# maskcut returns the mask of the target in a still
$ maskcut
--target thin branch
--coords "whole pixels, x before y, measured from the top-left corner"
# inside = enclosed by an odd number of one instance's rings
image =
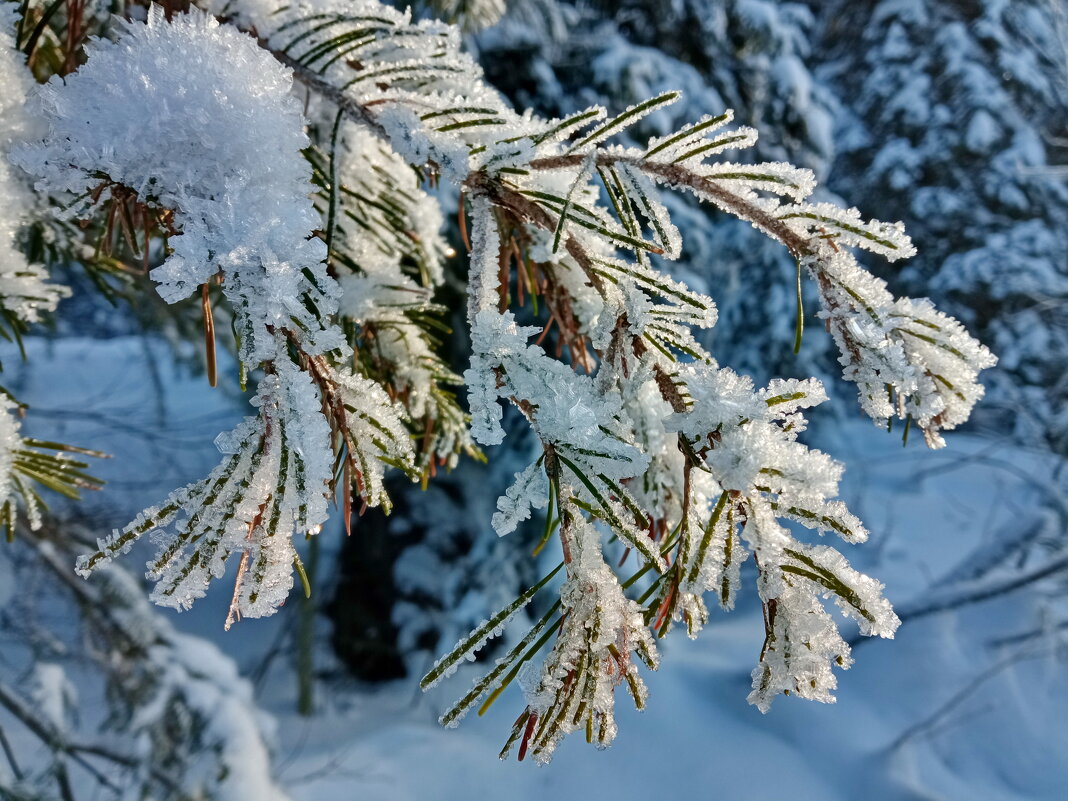
[[[1017,651],[996,662],[976,675],[963,687],[925,719],[911,726],[899,735],[889,747],[890,752],[899,750],[910,740],[929,731],[965,701],[983,684],[1003,671],[1023,661],[1048,655],[1048,648],[1028,653],[1024,650]]]
[[[128,768],[136,768],[140,763],[136,758],[113,751],[103,746],[77,743],[67,740],[57,728],[45,722],[38,713],[5,683],[0,682],[0,705],[5,708],[42,742],[54,752],[66,754],[94,777],[96,781],[112,790],[120,790],[118,786],[82,755],[87,754],[99,757]]]
[[[301,63],[284,52],[270,49],[264,40],[259,39],[259,44],[276,58],[279,62],[293,70],[294,76],[299,82],[328,99],[351,120],[365,127],[387,143],[390,139],[388,133],[371,112],[315,73],[309,70]]]
[[[786,246],[795,257],[811,255],[816,252],[810,241],[770,214],[725,188],[715,180],[697,174],[680,165],[663,163],[614,153],[598,153],[596,161],[598,167],[609,167],[621,163],[633,166],[675,188],[685,187],[711,197],[725,209],[736,215],[752,222]],[[580,164],[587,156],[583,153],[532,160],[529,166],[532,170],[551,170],[568,168]]]
[[[1068,570],[1068,551],[1039,567],[1013,574],[999,580],[967,582],[952,586],[941,592],[937,591],[912,604],[898,605],[897,615],[903,623],[982,602],[1013,592],[1048,577]],[[848,640],[852,648],[869,639],[855,635]]]
[[[4,753],[16,781],[22,781],[23,774],[17,761],[15,755],[5,732],[4,728],[0,725],[0,748]]]

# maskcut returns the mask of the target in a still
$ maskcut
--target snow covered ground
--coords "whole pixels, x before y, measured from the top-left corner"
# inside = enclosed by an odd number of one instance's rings
[[[475,675],[462,672],[424,697],[414,677],[373,688],[330,677],[317,686],[319,713],[310,719],[294,714],[295,683],[289,658],[275,659],[257,684],[260,702],[277,717],[277,771],[292,796],[303,801],[440,799],[647,798],[826,801],[921,799],[984,801],[1068,798],[1068,703],[1063,646],[1058,647],[1056,587],[1044,584],[1004,593],[1003,572],[972,578],[984,556],[1034,530],[1052,465],[1048,458],[991,439],[951,434],[948,450],[929,453],[918,438],[903,450],[899,437],[878,432],[843,405],[838,422],[825,420],[809,440],[847,464],[844,497],[874,533],[871,542],[847,551],[855,566],[880,578],[905,621],[896,640],[859,643],[854,668],[839,674],[838,703],[827,706],[783,697],[766,716],[744,701],[763,635],[759,608],[749,596],[731,615],[714,612],[709,628],[696,643],[675,634],[663,644],[663,668],[649,677],[649,710],[623,712],[615,746],[600,754],[574,737],[564,743],[549,767],[498,761],[496,755],[522,703],[516,690],[507,692],[485,718],[470,717],[456,730],[439,729],[435,718]],[[26,430],[114,453],[96,472],[113,483],[84,509],[100,525],[118,524],[215,462],[211,439],[243,413],[237,393],[209,389],[204,380],[160,358],[155,374],[148,366],[154,344],[137,339],[30,341],[31,372],[5,352],[5,380],[31,406]],[[179,628],[212,639],[250,672],[262,662],[282,627],[293,622],[295,603],[268,621],[244,621],[227,634],[221,630],[229,591],[220,585],[192,613],[165,613]],[[928,599],[973,596],[981,588],[996,595],[947,611],[919,615]],[[336,545],[337,533],[324,532],[325,558]]]

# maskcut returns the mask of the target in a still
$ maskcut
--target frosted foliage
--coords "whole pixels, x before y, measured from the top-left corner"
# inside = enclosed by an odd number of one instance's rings
[[[852,663],[849,647],[842,639],[833,620],[821,602],[820,597],[832,597],[843,613],[859,623],[861,633],[892,638],[900,622],[883,595],[880,583],[853,570],[839,552],[827,546],[808,546],[800,543],[774,519],[780,508],[777,504],[750,501],[746,508],[748,522],[744,529],[744,538],[757,557],[760,570],[758,586],[764,606],[767,633],[759,664],[753,673],[753,689],[748,699],[766,713],[775,695],[783,693],[832,703],[836,681],[832,672],[834,666],[848,668]]]
[[[747,494],[759,487],[773,486],[777,494],[811,498],[821,505],[826,497],[836,494],[842,468],[820,452],[811,450],[796,441],[796,435],[806,427],[799,410],[826,401],[825,391],[817,380],[778,380],[761,392],[754,392],[750,379],[740,377],[731,370],[708,364],[697,364],[681,369],[677,375],[684,383],[692,402],[685,413],[673,415],[667,422],[667,427],[688,436],[699,451],[706,452],[705,461],[720,486],[726,491]]]
[[[831,251],[823,245],[821,257],[804,260],[817,279],[823,303],[822,314],[841,351],[845,378],[859,384],[861,406],[877,423],[894,417],[916,421],[931,447],[943,447],[940,430],[951,429],[967,420],[976,402],[983,396],[983,387],[978,381],[978,372],[995,364],[997,359],[970,335],[959,322],[938,311],[928,300],[894,299],[880,280],[861,270],[850,254]]]
[[[526,343],[538,329],[517,326],[511,312],[500,314],[492,309],[483,309],[476,316],[472,333],[474,366],[464,374],[472,396],[472,407],[476,420],[484,419],[488,437],[495,437],[494,424],[499,432],[500,410],[496,402],[497,397],[516,398],[527,413],[543,442],[556,446],[594,470],[618,479],[639,475],[649,462],[638,447],[624,440],[621,399],[618,395],[598,393],[593,378],[580,375],[559,361],[549,358],[541,348]],[[481,381],[480,374],[490,375],[489,381]],[[499,385],[492,378],[497,370]],[[476,437],[481,433],[473,426]]]
[[[833,234],[834,240],[838,244],[865,249],[882,256],[891,262],[914,256],[916,251],[901,222],[891,223],[864,220],[857,208],[843,209],[828,202],[802,205],[785,206],[777,210],[776,216],[800,234],[810,234],[814,231],[826,236]]]
[[[356,455],[362,496],[369,506],[385,505],[388,512],[389,502],[383,482],[386,469],[390,466],[409,465],[413,457],[413,449],[410,436],[404,425],[405,414],[402,408],[394,404],[381,386],[366,377],[342,369],[337,375],[338,397],[349,413],[345,436],[350,450]],[[327,480],[330,474],[330,466],[325,464]]]
[[[442,174],[459,183],[474,165],[467,144],[474,140],[486,144],[498,141],[494,126],[483,133],[479,125],[460,128],[454,114],[462,118],[486,118],[485,112],[517,122],[521,119],[501,99],[497,92],[482,81],[482,70],[470,56],[459,49],[460,36],[458,28],[434,21],[412,22],[411,14],[374,1],[313,0],[291,5],[273,0],[217,0],[208,4],[214,12],[234,17],[243,27],[255,29],[271,49],[298,61],[329,85],[340,88],[347,99],[374,111],[368,113],[397,153],[416,166],[431,161]],[[343,46],[331,45],[331,40],[342,37]],[[453,112],[456,108],[477,110],[473,113]]]
[[[540,509],[546,505],[549,487],[540,461],[531,465],[520,473],[515,474],[515,481],[497,501],[497,512],[493,515],[492,524],[498,535],[503,536],[515,530],[522,521],[529,519],[532,509]]]
[[[826,547],[783,546],[779,562],[773,556],[785,534],[775,530],[775,524],[757,517],[758,523],[752,527],[756,538],[768,544],[757,551],[760,559],[770,556],[771,567],[763,567],[761,591],[771,622],[771,630],[760,666],[753,672],[754,690],[749,700],[766,712],[775,693],[789,692],[823,701],[834,701],[829,692],[836,685],[830,669],[833,663],[847,669],[851,663],[848,647],[841,638],[830,616],[816,598],[832,594],[843,613],[858,621],[862,634],[892,637],[899,623],[882,594],[881,584],[852,570],[838,552]]]
[[[492,206],[486,197],[477,194],[472,200],[473,230],[471,234],[472,252],[470,263],[468,285],[468,323],[472,328],[472,337],[487,335],[475,332],[476,318],[480,312],[495,309],[499,301],[500,283],[499,279],[501,240],[497,226],[492,216]],[[484,347],[473,346],[476,352],[484,351]]]
[[[327,209],[334,207],[331,265],[342,291],[338,314],[355,324],[365,342],[374,346],[370,379],[374,379],[402,405],[408,417],[426,426],[418,462],[425,469],[433,470],[434,462],[455,468],[460,452],[474,450],[464,416],[448,386],[462,383],[438,353],[440,321],[448,310],[432,301],[433,294],[444,282],[444,261],[454,255],[442,236],[443,218],[437,197],[422,190],[418,174],[382,140],[352,122],[341,122],[330,155],[329,178],[337,193],[325,188],[321,198]]]
[[[32,118],[23,112],[25,100],[34,84],[33,78],[25,63],[25,57],[16,47],[14,36],[19,15],[17,5],[6,4],[0,7],[0,74],[4,80],[5,91],[0,101],[0,142],[7,144],[13,141],[24,139],[34,133],[36,125]]]
[[[37,122],[26,112],[26,101],[34,82],[22,54],[16,49],[13,35],[17,14],[16,4],[4,4],[0,9],[0,86],[4,87],[0,95],[0,307],[22,322],[32,323],[38,320],[42,312],[54,311],[59,300],[67,292],[64,287],[47,283],[47,274],[41,266],[29,264],[18,247],[20,228],[29,221],[29,215],[36,203],[22,176],[8,160],[13,149],[37,133]]]
[[[863,408],[880,423],[893,416],[916,421],[933,447],[941,443],[939,431],[962,423],[981,394],[976,375],[994,361],[986,350],[927,302],[893,298],[883,282],[861,268],[850,249],[866,249],[893,262],[916,253],[901,224],[867,220],[856,210],[807,201],[816,186],[813,172],[781,161],[739,163],[721,160],[722,154],[755,144],[755,130],[731,126],[731,112],[652,136],[644,147],[610,143],[641,123],[656,131],[662,112],[681,98],[667,90],[611,116],[599,106],[556,120],[511,117],[491,100],[448,114],[397,109],[401,96],[383,87],[370,114],[403,158],[460,181],[470,201],[471,252],[467,310],[473,351],[466,375],[474,438],[487,445],[503,441],[501,399],[515,404],[537,434],[546,453],[498,500],[497,533],[510,532],[545,494],[541,470],[555,493],[567,577],[556,643],[539,676],[526,672],[527,707],[508,744],[547,760],[561,736],[586,721],[588,739],[606,745],[615,734],[610,687],[624,678],[640,706],[645,694],[622,647],[595,673],[602,634],[612,640],[625,630],[630,644],[682,621],[694,637],[709,617],[703,595],[713,591],[722,607],[731,609],[740,590],[741,564],[753,553],[769,634],[752,700],[764,709],[781,692],[830,701],[834,666],[849,667],[848,650],[823,602],[831,599],[869,635],[892,636],[898,622],[877,582],[853,570],[837,550],[804,544],[793,532],[797,526],[859,544],[868,531],[837,497],[842,466],[797,440],[807,425],[802,411],[827,399],[817,380],[779,380],[758,391],[749,378],[717,365],[691,331],[716,324],[714,301],[663,274],[652,258],[678,259],[683,248],[662,191],[686,191],[780,241],[817,285],[830,331],[842,349],[846,378],[859,383]],[[537,264],[551,316],[572,363],[552,358],[510,309],[513,250],[517,273]],[[639,607],[631,607],[601,553],[595,520],[660,576]],[[506,658],[442,718],[451,725],[500,680]],[[442,664],[454,664],[471,650],[463,639]],[[587,345],[596,350],[596,367],[587,364]]]
[[[581,519],[576,519],[566,534],[572,548],[568,577],[560,591],[564,617],[558,637],[540,672],[540,679],[527,690],[528,713],[533,719],[532,755],[537,762],[548,762],[562,738],[575,729],[585,728],[588,738],[602,748],[611,744],[618,732],[614,714],[616,687],[625,683],[637,708],[644,708],[647,691],[633,658],[636,654],[651,668],[658,666],[658,657],[652,636],[645,624],[640,606],[625,596],[615,575],[602,558],[598,531]]]
[[[831,617],[816,597],[788,583],[776,601],[776,610],[781,605],[790,611],[774,615],[768,644],[760,664],[753,672],[753,689],[747,700],[766,713],[776,695],[793,694],[803,698],[830,703],[835,700],[832,692],[838,685],[831,664],[847,669],[851,663],[848,646],[841,637]],[[799,644],[791,648],[784,643]]]
[[[556,223],[551,257],[565,269],[603,270],[586,260],[601,257],[616,284],[618,269],[610,257],[614,248],[661,252],[670,257],[679,255],[679,238],[653,188],[655,183],[685,190],[749,222],[787,245],[796,258],[805,262],[822,288],[844,275],[851,291],[879,285],[841,245],[866,248],[894,260],[915,252],[901,225],[864,221],[856,210],[843,210],[826,203],[802,204],[815,187],[813,173],[779,161],[745,165],[705,161],[729,148],[747,147],[756,140],[751,129],[724,130],[732,114],[704,118],[674,134],[654,137],[644,149],[600,145],[681,98],[674,90],[633,105],[612,119],[598,106],[563,120],[541,121],[529,115],[520,118],[501,104],[498,96],[481,86],[480,74],[457,48],[457,39],[371,2],[360,8],[374,21],[359,35],[366,59],[353,66],[320,37],[340,35],[357,17],[331,16],[329,4],[289,9],[270,17],[266,7],[251,2],[236,6],[238,16],[259,31],[274,30],[271,41],[293,58],[304,60],[315,76],[364,109],[363,117],[377,125],[400,155],[418,166],[425,163],[459,184],[478,166],[490,174],[507,169],[507,184]],[[917,386],[920,354],[875,331],[858,340],[832,324],[847,363],[846,377],[861,383],[862,406],[881,424],[891,412],[919,420],[932,446],[940,442],[939,430],[954,425],[979,394],[969,385],[956,396],[965,398],[952,415],[940,416],[936,377],[928,375],[925,387]],[[685,325],[714,323],[714,307],[707,306],[704,319],[655,321],[665,345],[695,351]],[[475,308],[485,307],[492,286],[488,271],[497,260],[497,247],[478,249],[481,264],[473,271]],[[476,439],[491,445],[503,434],[488,402],[479,402],[475,416]],[[916,415],[902,403],[882,403],[870,389],[873,372],[901,399],[911,399]],[[594,169],[609,193],[619,221],[586,190]],[[493,396],[486,369],[468,373],[473,400]],[[971,384],[990,358],[981,358],[960,369],[962,382]],[[630,294],[624,307],[646,324],[643,304]],[[316,13],[334,21],[314,30],[300,20]],[[862,293],[850,296],[849,312],[872,305]],[[438,69],[421,71],[416,54],[433,58]],[[476,240],[487,214],[473,207]],[[640,213],[654,236],[651,242],[641,237]],[[590,334],[597,329],[596,311],[584,315]],[[824,294],[825,313],[844,304]],[[392,66],[376,71],[366,66],[375,57]],[[541,157],[543,169],[527,169]],[[631,275],[627,283],[650,284]],[[794,202],[782,204],[777,195]]]
[[[40,176],[39,187],[89,196],[72,202],[67,213],[84,212],[101,180],[130,188],[150,207],[173,210],[179,235],[170,238],[172,254],[153,274],[165,299],[175,301],[221,272],[223,292],[233,306],[241,358],[249,368],[263,365],[265,373],[253,402],[260,413],[218,441],[225,458],[210,476],[173,493],[160,507],[147,509],[130,525],[99,542],[99,551],[79,560],[79,571],[85,574],[150,531],[160,551],[149,567],[156,602],[182,609],[204,594],[211,579],[221,576],[230,554],[241,553],[229,623],[241,617],[269,615],[284,601],[293,583],[294,533],[316,533],[327,519],[327,495],[333,491],[335,457],[333,429],[342,430],[346,473],[369,506],[387,502],[382,484],[386,465],[410,466],[413,452],[403,416],[379,384],[325,360],[328,352],[348,353],[340,328],[332,320],[341,290],[325,269],[326,246],[311,233],[322,224],[310,199],[309,166],[300,151],[308,144],[288,71],[247,36],[197,12],[168,21],[154,8],[146,24],[125,23],[118,42],[97,41],[90,47],[87,64],[61,84],[55,81],[40,90],[37,103],[53,129],[46,142],[21,148],[19,162]],[[431,228],[441,220],[416,187],[410,187],[425,209],[423,227],[428,235],[420,250],[425,268],[440,281],[440,240]],[[383,287],[405,252],[362,251],[363,277],[378,276]],[[115,112],[114,98],[154,110],[146,121]]]
[[[471,346],[467,383],[471,438],[490,446],[504,441],[502,399],[524,415],[543,451],[499,498],[492,525],[503,536],[551,500],[548,529],[560,538],[562,565],[495,616],[480,623],[429,671],[422,686],[431,687],[472,657],[564,569],[560,601],[441,718],[452,726],[484,695],[490,701],[523,671],[527,703],[508,744],[545,762],[566,733],[584,726],[588,740],[604,747],[615,738],[614,690],[623,683],[640,709],[647,697],[634,658],[656,667],[654,640],[681,622],[694,637],[708,619],[707,592],[731,609],[741,589],[741,564],[752,554],[767,631],[750,699],[763,709],[781,692],[831,701],[835,666],[849,667],[849,654],[825,602],[832,601],[868,635],[892,637],[898,622],[878,582],[853,570],[838,549],[802,541],[832,532],[849,544],[865,540],[866,528],[836,497],[843,467],[799,441],[805,410],[827,399],[817,380],[772,380],[765,388],[716,362],[694,332],[717,324],[714,300],[664,273],[663,263],[684,256],[677,193],[687,193],[779,242],[814,283],[848,380],[858,383],[863,409],[881,424],[893,417],[915,421],[932,446],[967,417],[982,393],[977,374],[995,360],[960,325],[923,300],[897,298],[852,255],[856,247],[892,261],[915,253],[901,224],[865,220],[857,210],[811,201],[816,173],[783,161],[779,151],[727,160],[758,138],[728,111],[676,126],[682,92],[652,85],[615,116],[599,104],[554,120],[512,110],[460,48],[460,30],[371,0],[213,0],[210,12],[122,24],[116,41],[93,41],[82,69],[39,90],[35,105],[52,127],[45,142],[19,147],[16,157],[46,191],[74,195],[68,215],[105,201],[108,184],[134,191],[142,204],[174,212],[169,258],[153,274],[165,299],[178,300],[217,275],[231,304],[245,367],[262,369],[256,411],[218,443],[224,458],[210,475],[173,493],[78,562],[84,575],[149,533],[159,550],[147,570],[158,602],[185,609],[240,555],[230,617],[268,615],[284,601],[293,583],[293,535],[318,533],[338,484],[347,515],[353,487],[366,504],[390,507],[383,480],[388,466],[428,480],[443,451],[427,454],[434,427],[451,426],[446,442],[466,442],[464,413],[440,388],[452,380],[425,325],[443,276],[442,210],[421,179],[461,192],[460,220],[471,232],[466,304]],[[797,24],[779,26],[772,5],[753,1],[731,6],[747,37],[765,33],[777,44],[775,93],[811,94],[798,67]],[[623,582],[601,552],[605,535],[636,556],[637,572]],[[295,75],[309,95],[311,148],[291,80]],[[514,307],[537,301],[538,326],[520,326]],[[973,126],[976,145],[997,133],[980,122]],[[542,668],[531,667],[536,650],[554,641]]]
[[[221,577],[230,554],[242,554],[235,597],[235,615],[255,617],[271,614],[286,598],[293,583],[293,533],[317,533],[327,518],[327,489],[334,472],[329,427],[321,412],[322,400],[310,377],[284,358],[275,363],[277,372],[264,377],[254,402],[261,416],[248,418],[217,444],[226,457],[207,478],[176,491],[159,506],[146,509],[127,527],[98,542],[98,552],[79,558],[78,571],[85,575],[120,552],[126,552],[140,536],[150,531],[159,551],[148,565],[148,577],[157,583],[152,598],[163,605],[185,610],[204,593],[212,579]]]
[[[503,439],[503,431],[500,427],[501,412],[496,398],[515,398],[544,443],[558,447],[596,473],[618,480],[640,474],[649,462],[639,448],[627,441],[623,420],[621,397],[616,393],[599,391],[593,378],[578,374],[559,360],[549,358],[542,349],[526,342],[538,329],[518,326],[511,312],[497,312],[499,233],[491,216],[476,217],[471,268],[469,311],[472,328],[472,366],[466,373],[473,418],[472,432],[476,439],[490,445]],[[484,201],[476,198],[476,212]]]
[[[340,332],[319,319],[335,311],[339,289],[324,269],[325,245],[310,233],[321,225],[310,200],[309,168],[299,151],[307,145],[299,102],[291,93],[291,74],[249,37],[196,11],[167,23],[161,10],[153,5],[146,23],[125,23],[118,41],[97,39],[87,46],[88,62],[72,75],[53,79],[35,94],[34,108],[50,125],[46,141],[16,149],[15,161],[38,178],[37,190],[73,195],[65,215],[88,213],[100,186],[119,185],[133,190],[142,204],[175,211],[174,223],[182,235],[170,238],[171,254],[152,274],[165,301],[177,302],[220,271],[225,275],[223,290],[237,312],[242,358],[250,367],[272,355],[275,345],[268,327],[301,327],[308,347],[320,352],[341,346]],[[146,110],[142,115],[124,113],[130,107]]]
[[[337,154],[339,179],[352,205],[346,207],[351,216],[338,222],[342,250],[352,261],[353,277],[340,279],[345,291],[342,302],[342,313],[361,322],[377,319],[376,315],[389,315],[397,309],[427,303],[426,290],[417,286],[401,269],[404,257],[416,259],[432,287],[443,282],[443,266],[447,245],[442,237],[443,217],[436,200],[420,188],[418,177],[408,164],[372,134],[352,123],[342,123]],[[409,236],[395,232],[393,224],[399,219]]]
[[[890,637],[899,624],[878,582],[853,570],[837,549],[803,544],[779,520],[791,521],[821,533],[830,532],[853,544],[865,540],[868,532],[841,501],[834,500],[843,468],[823,453],[809,449],[795,439],[806,426],[801,411],[827,399],[823,388],[816,380],[777,380],[758,392],[747,379],[707,363],[681,368],[677,374],[691,400],[688,410],[668,418],[667,426],[686,437],[706,476],[695,483],[712,482],[702,493],[711,509],[703,526],[701,516],[683,526],[679,565],[683,575],[682,596],[672,614],[686,621],[692,637],[708,617],[700,595],[713,590],[724,608],[733,606],[740,576],[739,567],[749,551],[755,554],[768,631],[750,701],[766,711],[775,695],[785,692],[822,701],[833,701],[833,666],[849,667],[849,651],[820,597],[832,597],[843,613],[857,621],[863,634]]]
[[[0,507],[12,500],[15,490],[14,482],[18,479],[13,475],[15,452],[21,447],[22,440],[19,434],[21,424],[16,415],[17,406],[6,394],[0,394]]]
[[[324,398],[319,384],[280,350],[271,361],[272,369],[262,380],[253,403],[260,412],[215,441],[225,458],[207,478],[174,492],[160,506],[146,509],[129,525],[98,541],[98,551],[79,559],[77,570],[85,576],[150,531],[159,551],[148,565],[148,577],[156,582],[153,601],[184,610],[205,593],[212,579],[221,577],[231,554],[241,553],[230,621],[268,615],[284,602],[293,585],[296,557],[291,538],[298,533],[316,535],[328,518],[328,496],[333,482],[335,461],[330,424],[323,413]],[[345,369],[330,372],[326,405],[345,415],[344,440],[361,494],[368,505],[388,504],[383,484],[385,465],[409,465],[413,451],[401,412],[377,383]],[[315,369],[326,370],[325,363],[312,358]]]
[[[44,476],[48,482],[66,486],[67,492],[71,493],[78,487],[95,486],[91,480],[82,481],[78,468],[86,466],[64,453],[50,453],[48,444],[22,438],[20,434],[22,408],[5,392],[0,391],[0,521],[13,536],[20,507],[24,514],[26,524],[32,532],[41,528],[46,507],[33,483]]]
[[[653,234],[654,240],[666,258],[675,259],[681,255],[682,242],[679,230],[671,221],[667,210],[659,199],[652,181],[637,168],[629,165],[622,165],[618,171],[623,183],[623,189],[627,196],[637,199],[641,210]]]
[[[675,425],[679,431],[693,438],[714,431],[720,430],[726,425],[734,426],[741,420],[761,416],[764,410],[753,390],[752,380],[744,376],[740,376],[728,369],[719,369],[712,365],[695,365],[686,369],[686,384],[691,403],[685,414],[678,414],[668,422]]]

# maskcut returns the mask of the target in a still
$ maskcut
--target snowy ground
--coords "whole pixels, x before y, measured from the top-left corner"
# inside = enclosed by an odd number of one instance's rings
[[[441,730],[434,721],[444,705],[465,690],[472,674],[455,676],[428,696],[420,695],[414,678],[368,689],[334,679],[318,687],[320,713],[308,720],[293,714],[294,679],[287,659],[277,659],[258,685],[261,701],[277,718],[278,771],[289,792],[301,801],[501,798],[516,801],[546,797],[632,799],[684,797],[733,801],[899,799],[987,800],[1068,798],[1068,701],[1063,654],[1049,628],[1056,621],[1055,594],[1039,594],[1033,587],[905,622],[895,641],[863,642],[855,648],[856,666],[839,676],[838,704],[828,706],[782,698],[765,717],[744,701],[763,630],[752,598],[731,615],[717,614],[697,643],[675,635],[663,645],[663,668],[648,679],[650,699],[646,713],[623,712],[617,744],[602,754],[574,738],[564,743],[550,767],[498,762],[496,754],[521,704],[517,692],[507,692],[485,718],[468,718],[458,730]],[[1050,461],[997,441],[957,434],[946,451],[931,454],[917,440],[908,447],[851,416],[847,419],[810,440],[847,464],[845,498],[874,532],[871,543],[849,550],[854,565],[881,578],[899,611],[919,609],[932,591],[948,598],[966,575],[970,558],[1018,536],[1036,523],[1035,507]],[[6,383],[33,406],[27,427],[43,436],[110,450],[116,457],[95,471],[114,483],[86,508],[95,520],[116,525],[214,462],[211,439],[242,413],[237,397],[179,369],[163,367],[155,377],[146,367],[148,350],[140,340],[30,342],[32,372],[5,358]],[[168,616],[182,629],[208,636],[250,670],[260,663],[293,610],[266,621],[244,621],[227,635],[222,630],[227,588],[220,587],[190,614]],[[50,390],[59,380],[67,388],[65,398]],[[993,588],[1000,574],[982,580]]]

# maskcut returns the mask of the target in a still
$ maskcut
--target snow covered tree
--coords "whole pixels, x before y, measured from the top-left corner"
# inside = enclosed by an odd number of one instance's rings
[[[79,580],[69,569],[75,554],[93,542],[83,525],[55,517],[0,553],[2,616],[5,634],[4,675],[0,682],[0,797],[5,799],[162,798],[184,801],[207,798],[251,798],[280,801],[286,797],[273,781],[270,762],[271,724],[252,701],[251,684],[239,676],[236,664],[205,639],[177,632],[148,602],[137,579],[120,564],[108,565],[92,583]],[[107,713],[99,727],[82,712],[82,704],[99,693]],[[24,731],[50,754],[43,761],[19,734]],[[68,622],[64,627],[49,623],[53,616]]]
[[[1068,320],[1065,315],[1068,267],[1063,235],[1068,228],[1068,189],[1063,176],[1068,154],[1068,30],[1063,4],[1050,0],[985,1],[953,3],[922,0],[885,0],[875,3],[812,3],[822,18],[820,50],[826,55],[817,73],[843,103],[837,140],[839,153],[829,180],[834,189],[910,221],[910,230],[920,255],[891,282],[907,290],[935,293],[997,349],[1002,362],[991,375],[991,399],[985,407],[992,425],[1003,431],[1009,418],[1016,436],[1063,454],[1068,441],[1065,415]]]
[[[226,624],[273,613],[307,575],[292,539],[319,535],[333,499],[346,526],[365,507],[391,508],[385,476],[390,469],[421,483],[504,439],[502,399],[527,422],[539,449],[499,499],[490,524],[503,537],[546,507],[542,544],[558,539],[561,563],[461,640],[422,680],[430,688],[478,651],[543,589],[559,595],[532,627],[441,719],[451,725],[482,700],[483,709],[519,676],[527,702],[505,747],[546,762],[563,736],[578,729],[601,747],[615,738],[614,691],[623,684],[640,708],[648,694],[637,664],[658,665],[656,640],[681,625],[695,638],[708,618],[707,593],[729,610],[741,590],[741,564],[752,554],[766,632],[749,700],[764,711],[780,693],[828,701],[851,654],[823,600],[830,599],[868,635],[891,637],[898,623],[876,580],[854,571],[837,548],[812,542],[812,533],[859,544],[868,532],[837,497],[841,465],[801,443],[805,410],[827,399],[817,379],[754,380],[718,363],[695,333],[717,324],[716,302],[662,269],[684,252],[672,195],[689,195],[782,247],[794,266],[792,338],[801,340],[805,276],[863,410],[880,426],[917,427],[932,448],[966,419],[983,392],[977,377],[995,358],[931,302],[896,296],[857,262],[854,248],[894,261],[915,253],[902,225],[877,222],[813,196],[813,171],[778,160],[727,160],[757,143],[757,131],[723,108],[694,109],[685,123],[663,114],[683,95],[660,85],[613,116],[601,104],[544,115],[514,109],[486,81],[452,25],[421,21],[376,0],[315,0],[289,5],[263,0],[208,0],[187,11],[126,5],[124,20],[75,4],[10,13],[5,68],[15,86],[30,85],[21,52],[43,84],[27,92],[27,125],[2,142],[11,187],[31,179],[49,230],[69,259],[92,263],[102,253],[150,280],[168,303],[188,302],[203,316],[209,380],[251,385],[252,415],[216,440],[223,459],[207,477],[178,489],[80,557],[76,571],[90,579],[147,534],[158,550],[147,567],[157,604],[188,609],[234,559],[238,567]],[[443,359],[444,311],[435,300],[445,281],[441,197],[457,192],[459,225],[469,257],[464,303],[470,344],[465,410],[456,393],[461,381]],[[215,335],[229,329],[239,365],[236,377],[217,375]],[[776,142],[819,129],[819,118],[786,116]],[[18,265],[11,300],[46,272]],[[16,484],[20,443],[14,434],[4,442]],[[11,206],[13,237],[27,221],[28,202]],[[750,20],[761,3],[737,3],[739,19]],[[793,64],[787,36],[779,41],[782,68]]]

